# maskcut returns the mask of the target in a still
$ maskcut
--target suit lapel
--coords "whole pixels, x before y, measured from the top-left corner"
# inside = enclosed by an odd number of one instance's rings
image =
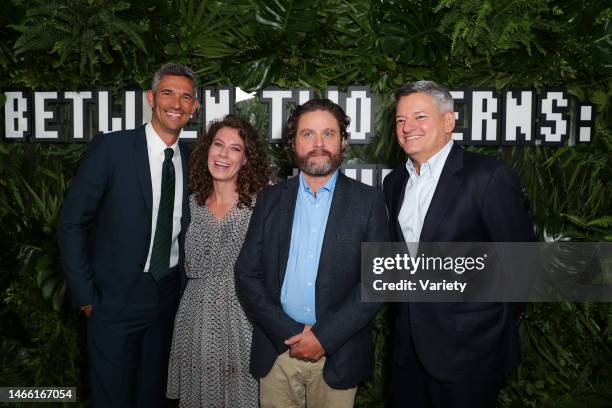
[[[280,203],[279,216],[277,221],[279,226],[278,242],[279,244],[279,261],[278,265],[279,279],[279,286],[282,287],[286,270],[288,260],[290,245],[292,228],[297,196],[299,184],[299,178],[296,176],[287,180],[280,194]]]
[[[463,167],[463,149],[455,142],[445,163],[436,188],[426,215],[424,221],[419,241],[422,242],[430,242],[433,238],[438,226],[442,220],[449,207],[453,205],[454,199],[462,183],[463,179],[457,174]]]
[[[146,139],[145,127],[143,126],[137,129],[137,135],[134,141],[134,162],[136,165],[139,184],[148,213],[148,214],[152,214],[152,189],[150,167]]]
[[[181,228],[181,233],[185,233],[190,220],[189,199],[189,195],[188,182],[189,178],[188,169],[188,162],[190,154],[188,146],[183,142],[179,141],[179,148],[181,155],[182,170],[183,180],[183,196],[182,205]]]
[[[318,271],[322,271],[329,258],[335,243],[337,237],[338,229],[341,224],[342,219],[349,204],[350,186],[346,175],[339,172],[329,213],[320,255]]]
[[[392,195],[396,200],[392,203],[393,207],[390,215],[393,221],[393,226],[395,230],[396,236],[402,240],[400,241],[405,241],[401,227],[398,219],[399,215],[403,202],[407,183],[409,179],[409,174],[405,166],[401,170],[401,177],[394,186],[395,189]]]

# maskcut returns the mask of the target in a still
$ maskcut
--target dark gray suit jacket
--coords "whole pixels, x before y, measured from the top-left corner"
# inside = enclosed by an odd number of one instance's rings
[[[333,388],[344,389],[356,386],[368,376],[373,366],[371,322],[381,304],[375,303],[361,303],[360,298],[360,242],[388,242],[388,226],[383,194],[378,190],[339,174],[325,232],[316,282],[316,322],[312,330],[326,351],[327,359],[324,368],[324,379]],[[254,323],[251,357],[251,373],[258,378],[265,376],[272,367],[278,355],[289,349],[283,341],[303,331],[303,325],[290,318],[282,309],[280,298],[289,252],[293,219],[299,183],[298,176],[263,190],[259,195],[244,244],[236,264],[237,291]]]

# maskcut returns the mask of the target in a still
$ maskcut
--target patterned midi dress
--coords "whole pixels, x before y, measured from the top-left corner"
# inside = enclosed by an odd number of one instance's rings
[[[185,265],[188,281],[176,317],[169,366],[167,396],[173,399],[180,398],[180,407],[243,408],[258,407],[258,383],[249,372],[249,365],[252,331],[252,327],[236,295],[234,275],[234,265],[245,238],[252,210],[235,204],[222,220],[217,219],[206,206],[198,206],[193,195],[190,198],[191,221],[186,233],[185,248]]]

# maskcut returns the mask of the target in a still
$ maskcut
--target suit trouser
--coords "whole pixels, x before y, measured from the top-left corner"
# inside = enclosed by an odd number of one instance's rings
[[[129,296],[125,308],[110,319],[106,321],[96,317],[95,305],[88,322],[88,349],[92,394],[92,406],[101,408],[162,407],[166,406],[165,392],[166,388],[168,363],[174,319],[178,305],[180,287],[177,268],[173,268],[172,273],[158,283],[147,273],[142,273]]]
[[[498,394],[504,382],[504,375],[492,375],[482,381],[454,383],[442,382],[431,376],[419,360],[410,335],[404,344],[408,349],[406,360],[400,363],[393,361],[391,383],[391,394],[388,406],[394,408],[406,407],[415,408],[492,408],[496,407]]]

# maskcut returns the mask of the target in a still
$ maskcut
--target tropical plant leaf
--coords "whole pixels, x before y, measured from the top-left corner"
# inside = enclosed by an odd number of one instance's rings
[[[305,33],[314,30],[313,21],[316,17],[317,0],[303,0],[299,1],[289,0],[265,0],[257,2],[255,18],[258,22],[269,27],[273,30],[283,33],[289,31],[289,27],[292,33]]]

